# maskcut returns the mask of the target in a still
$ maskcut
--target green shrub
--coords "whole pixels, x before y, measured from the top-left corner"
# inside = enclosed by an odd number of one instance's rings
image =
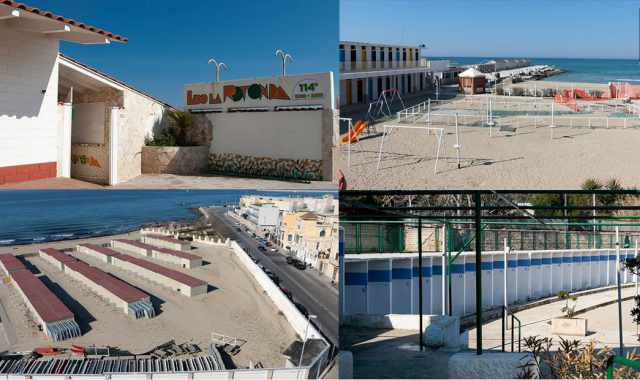
[[[157,133],[152,137],[145,138],[145,146],[189,146],[193,145],[188,137],[188,131],[193,127],[193,119],[191,113],[187,111],[169,111],[168,116],[171,121],[170,125],[161,131]]]

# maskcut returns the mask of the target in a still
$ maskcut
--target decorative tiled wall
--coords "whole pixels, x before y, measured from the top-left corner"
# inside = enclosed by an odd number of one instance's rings
[[[301,160],[287,159],[276,159],[268,157],[255,157],[229,153],[213,153],[209,155],[209,169],[214,172],[264,177],[276,177],[292,179],[315,180],[322,180],[322,161],[306,159]]]

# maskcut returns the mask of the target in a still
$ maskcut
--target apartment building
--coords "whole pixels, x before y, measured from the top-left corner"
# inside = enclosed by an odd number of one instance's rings
[[[425,45],[417,45],[411,46],[378,44],[348,41],[342,41],[339,45],[340,73],[340,106],[355,104],[363,104],[374,101],[386,90],[398,89],[401,96],[426,90],[432,87],[435,73],[441,73],[448,70],[448,61],[431,61],[421,58],[421,52]]]

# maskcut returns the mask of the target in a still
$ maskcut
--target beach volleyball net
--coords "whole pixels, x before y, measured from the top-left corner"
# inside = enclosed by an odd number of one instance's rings
[[[396,113],[397,122],[407,124],[425,124],[431,127],[453,128],[456,123],[460,127],[488,127],[490,135],[495,127],[515,133],[519,127],[541,127],[545,126],[579,128],[640,128],[640,107],[633,103],[626,103],[616,99],[598,98],[585,93],[576,98],[574,93],[582,93],[578,90],[570,92],[560,92],[552,98],[496,95],[469,95],[446,101],[427,100]]]

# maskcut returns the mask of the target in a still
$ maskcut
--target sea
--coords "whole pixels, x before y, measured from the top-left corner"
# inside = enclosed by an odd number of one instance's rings
[[[258,191],[254,190],[15,190],[2,190],[0,194],[0,246],[18,245],[113,235],[133,231],[148,223],[182,220],[195,220],[198,216],[194,209],[205,206],[221,206],[238,204],[241,196],[258,194],[272,196],[294,197],[331,195],[337,199],[337,192]]]
[[[601,83],[615,82],[619,81],[640,84],[640,62],[636,59],[580,59],[558,58],[528,58],[535,65],[551,65],[566,71],[565,73],[547,78],[544,80],[553,81]],[[452,65],[463,65],[480,63],[496,58],[494,57],[428,57],[433,60],[442,59],[446,59],[450,60]]]

